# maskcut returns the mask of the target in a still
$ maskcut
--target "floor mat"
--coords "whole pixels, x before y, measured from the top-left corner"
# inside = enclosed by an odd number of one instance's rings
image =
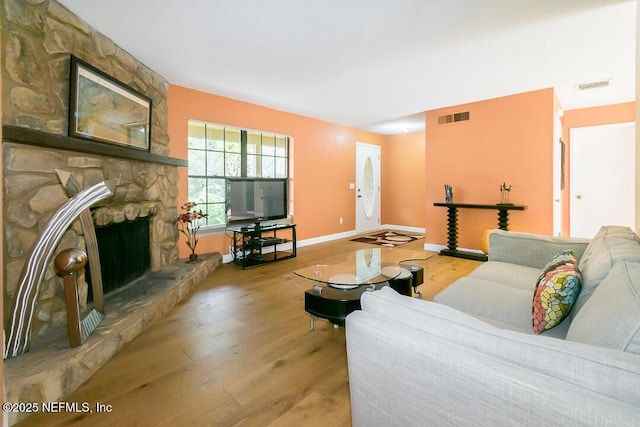
[[[421,234],[407,233],[402,233],[390,231],[381,232],[360,236],[351,240],[351,241],[391,247],[396,247],[425,237]]]

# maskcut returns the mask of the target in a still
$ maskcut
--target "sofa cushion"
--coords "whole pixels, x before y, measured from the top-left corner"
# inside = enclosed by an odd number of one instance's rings
[[[566,318],[580,291],[582,284],[582,278],[577,266],[577,261],[571,250],[563,250],[554,256],[547,264],[540,274],[534,294],[532,306],[532,325],[535,333],[540,333],[556,326]]]
[[[531,333],[531,290],[519,289],[489,280],[471,276],[467,276],[459,279],[437,294],[434,298],[435,302],[451,307],[476,317],[493,320],[502,323],[511,325],[513,329],[520,332]]]
[[[567,333],[566,339],[589,344],[612,348],[640,355],[640,264],[619,261],[615,263],[610,272],[600,284],[578,314],[574,318]]]
[[[634,233],[632,229],[626,226],[607,225],[609,226],[602,226],[593,238],[585,250],[580,260],[581,263],[586,263],[593,252],[594,248],[598,245],[600,240],[605,236],[613,236],[629,240],[634,240],[640,243],[640,237]]]
[[[572,238],[551,236],[545,236],[529,233],[499,230],[493,230],[490,235],[490,244],[489,261],[500,261],[508,263],[524,265],[535,268],[540,269],[549,261],[549,258],[561,250],[568,249],[572,249],[577,259],[581,259],[583,253],[591,242],[591,239]]]
[[[500,329],[513,331],[521,333],[526,333],[532,335],[534,334],[533,330],[534,329],[530,328],[526,331],[516,328],[512,325],[498,321],[499,320],[492,319],[477,315],[474,315],[473,317],[495,327]],[[571,323],[567,321],[563,321],[557,326],[553,328],[545,330],[539,334],[543,336],[561,339],[565,339],[570,324]]]
[[[541,269],[532,267],[504,262],[496,261],[489,261],[483,263],[470,273],[470,276],[496,282],[519,289],[526,290],[532,293],[536,286],[537,279]]]
[[[583,282],[582,289],[578,298],[572,311],[572,318],[578,313],[600,283],[607,275],[611,269],[615,261],[623,261],[640,262],[640,244],[634,239],[626,235],[621,237],[620,233],[603,235],[595,239],[589,253],[580,260],[579,267],[583,277]]]

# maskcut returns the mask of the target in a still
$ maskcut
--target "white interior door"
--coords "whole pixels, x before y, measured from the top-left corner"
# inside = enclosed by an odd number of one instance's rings
[[[635,229],[635,122],[621,124],[575,128],[571,130],[571,152],[570,229],[572,237],[593,237],[602,225],[625,225]]]
[[[380,146],[356,142],[356,232],[361,233],[379,229],[380,223]]]

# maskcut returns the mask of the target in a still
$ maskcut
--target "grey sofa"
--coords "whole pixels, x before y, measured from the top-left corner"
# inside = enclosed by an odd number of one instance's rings
[[[353,426],[482,426],[549,425],[640,426],[640,238],[627,227],[605,227],[591,240],[549,237],[497,230],[491,233],[489,259],[467,277],[459,279],[436,296],[433,303],[403,296],[388,288],[362,295],[362,310],[350,314],[346,320],[347,350]],[[558,251],[569,248],[575,253],[582,276],[582,289],[567,318],[555,327],[540,334],[533,333],[531,308],[535,285],[542,268]]]

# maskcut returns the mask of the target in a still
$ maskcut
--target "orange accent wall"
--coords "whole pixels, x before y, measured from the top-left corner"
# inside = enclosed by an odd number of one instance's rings
[[[510,214],[509,229],[536,233],[551,234],[553,230],[553,202],[552,198],[554,90],[551,88],[434,110],[426,112],[425,154],[426,182],[425,194],[426,212],[425,224],[428,243],[447,245],[447,209],[433,206],[433,202],[444,202],[444,184],[453,185],[455,202],[470,203],[498,203],[500,199],[499,186],[504,182],[511,186],[510,203],[528,205],[526,211],[515,211]],[[458,247],[479,250],[483,229],[497,227],[497,211],[485,210],[459,209]],[[470,111],[470,120],[456,123],[438,124],[439,115]]]
[[[387,136],[381,148],[381,214],[384,224],[424,228],[425,172],[425,131],[403,134]]]
[[[578,127],[604,125],[609,124],[631,122],[635,121],[635,102],[627,102],[618,104],[571,110],[564,111],[564,129],[563,136],[569,141],[569,129]]]
[[[567,184],[562,194],[562,234],[568,236],[570,233],[570,174],[571,168],[569,155],[571,146],[570,133],[571,129],[574,128],[631,122],[635,122],[635,102],[624,103],[564,111],[562,137],[566,144],[566,148],[565,179]]]
[[[357,141],[378,145],[384,143],[384,136],[248,103],[175,85],[170,85],[168,95],[168,110],[169,156],[187,160],[188,119],[194,119],[240,127],[269,131],[293,136],[291,173],[294,181],[293,204],[294,221],[297,225],[298,239],[307,239],[355,230],[355,190],[349,188],[349,183],[355,183],[355,147]],[[226,254],[232,239],[223,234],[202,236],[198,245],[197,253],[217,251]],[[178,206],[187,201],[187,168],[180,168]],[[180,239],[180,256],[185,257],[189,253],[183,239]],[[343,224],[338,224],[341,216],[344,220]]]

